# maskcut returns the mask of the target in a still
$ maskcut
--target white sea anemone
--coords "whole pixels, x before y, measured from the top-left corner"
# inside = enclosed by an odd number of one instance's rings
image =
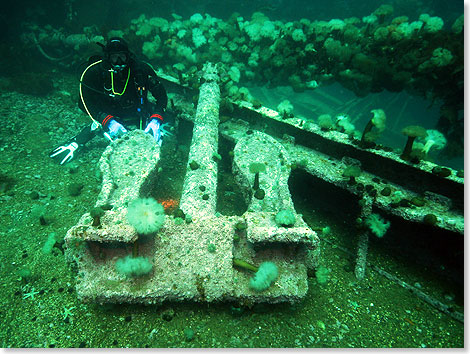
[[[137,232],[141,234],[148,234],[156,232],[161,228],[165,220],[164,207],[152,198],[137,198],[129,204],[127,218],[130,225],[134,227]]]

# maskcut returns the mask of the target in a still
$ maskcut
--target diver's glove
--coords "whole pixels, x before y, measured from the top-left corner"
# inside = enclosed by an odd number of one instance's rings
[[[161,147],[162,141],[162,134],[160,129],[161,123],[159,119],[152,119],[147,126],[144,131],[146,133],[150,132],[151,129],[154,138],[157,144],[159,144]]]
[[[67,145],[60,146],[55,149],[51,152],[49,156],[52,158],[56,158],[60,159],[62,158],[60,165],[61,165],[73,159],[75,151],[79,148],[79,146],[77,142],[72,142]]]
[[[123,125],[116,121],[116,120],[113,119],[109,121],[108,126],[108,133],[112,139],[113,138],[118,137],[118,136],[127,132],[127,130]]]

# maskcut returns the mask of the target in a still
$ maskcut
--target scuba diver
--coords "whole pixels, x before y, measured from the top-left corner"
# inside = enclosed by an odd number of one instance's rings
[[[81,75],[79,106],[92,120],[92,124],[51,152],[49,156],[60,161],[61,165],[73,159],[78,150],[101,131],[110,141],[129,131],[125,126],[134,125],[141,129],[145,125],[144,132],[152,134],[156,142],[161,145],[163,135],[171,133],[164,131],[163,118],[168,100],[166,91],[152,67],[147,63],[137,60],[135,56],[129,49],[127,44],[122,38],[113,37],[104,45],[98,43],[103,49],[104,55],[91,57],[88,65]],[[156,102],[151,102],[148,97],[149,91]]]

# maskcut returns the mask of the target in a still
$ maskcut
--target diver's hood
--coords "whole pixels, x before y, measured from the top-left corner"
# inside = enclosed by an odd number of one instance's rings
[[[113,37],[108,40],[108,41],[104,48],[104,52],[108,55],[115,53],[125,53],[129,54],[130,52],[127,43],[122,38],[118,37]]]
[[[126,42],[122,38],[118,37],[111,37],[103,48],[106,60],[114,71],[121,71],[129,66],[131,59],[132,54],[129,50]]]

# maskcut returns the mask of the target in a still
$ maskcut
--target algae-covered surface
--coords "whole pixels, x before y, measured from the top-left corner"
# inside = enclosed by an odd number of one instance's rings
[[[76,81],[66,73],[55,76],[60,89],[43,98],[12,92],[4,92],[0,95],[2,119],[0,129],[1,159],[0,185],[1,283],[0,335],[2,347],[294,347],[464,347],[464,325],[424,302],[408,291],[368,268],[366,280],[358,282],[354,275],[354,258],[344,250],[355,252],[357,237],[355,222],[358,215],[357,201],[348,194],[298,170],[292,172],[289,184],[296,210],[312,228],[331,227],[330,234],[320,234],[322,247],[321,265],[327,277],[309,276],[307,296],[300,303],[279,305],[224,303],[164,303],[160,305],[96,304],[80,302],[75,291],[77,268],[65,261],[63,239],[67,230],[75,224],[82,215],[93,207],[100,189],[100,177],[97,163],[108,142],[103,138],[96,138],[83,149],[77,159],[62,167],[47,156],[50,151],[89,123],[76,106]],[[392,225],[385,237],[371,239],[368,259],[372,263],[450,306],[451,310],[463,312],[463,236],[391,219]],[[174,137],[165,139],[162,147],[161,168],[153,196],[158,200],[178,200],[185,172],[191,134],[191,124],[182,122]],[[239,215],[245,206],[230,175],[230,145],[221,138],[219,151],[223,160],[219,163],[218,210],[221,214]]]

